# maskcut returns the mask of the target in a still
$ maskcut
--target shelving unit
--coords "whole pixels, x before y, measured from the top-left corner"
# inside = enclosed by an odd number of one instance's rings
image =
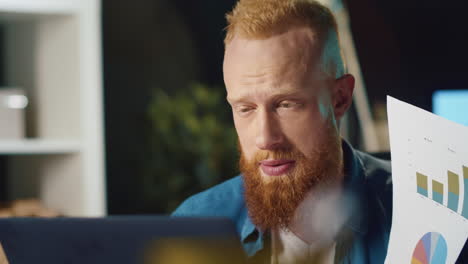
[[[106,215],[104,159],[101,44],[100,23],[100,0],[0,0],[0,22],[5,32],[5,74],[8,87],[22,87],[31,102],[26,111],[27,138],[18,140],[0,139],[0,155],[8,156],[8,192],[11,199],[31,197],[39,198],[48,207],[59,211],[68,216],[101,216]]]
[[[75,154],[80,152],[80,142],[71,140],[44,140],[36,139],[14,140],[0,140],[0,155],[23,155],[56,154]]]
[[[1,6],[1,13],[30,14],[38,15],[51,14],[55,15],[60,14],[74,14],[80,7],[80,0],[67,0],[63,1],[59,0],[41,0],[37,1],[31,0],[3,0],[0,2]]]

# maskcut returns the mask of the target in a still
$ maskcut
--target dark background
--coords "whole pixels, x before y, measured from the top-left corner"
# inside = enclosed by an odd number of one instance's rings
[[[349,1],[349,9],[351,16],[351,24],[370,102],[383,101],[388,94],[428,110],[432,109],[431,97],[433,92],[440,89],[468,89],[468,66],[466,62],[468,58],[468,19],[466,13],[468,2],[459,0],[447,2],[431,0],[425,1],[404,1],[360,0],[358,1]]]
[[[161,0],[154,1],[142,0],[103,0],[103,33],[107,176],[109,214],[126,214],[167,213],[166,200],[151,200],[141,191],[144,183],[143,177],[150,153],[151,125],[148,115],[148,109],[154,88],[160,88],[169,92],[186,90],[190,82],[195,81],[214,87],[223,87],[222,70],[224,28],[225,24],[224,14],[232,8],[235,1],[207,0],[203,1]],[[387,94],[428,110],[432,109],[431,98],[433,91],[441,89],[468,89],[468,21],[466,13],[468,5],[465,1],[452,1],[448,4],[441,1],[406,1],[361,0],[348,1],[352,30],[369,98],[370,104],[384,103]],[[161,185],[170,175],[162,175],[155,173],[152,177],[158,178]],[[234,176],[235,172],[226,172],[225,178]],[[191,193],[201,191],[194,187]]]

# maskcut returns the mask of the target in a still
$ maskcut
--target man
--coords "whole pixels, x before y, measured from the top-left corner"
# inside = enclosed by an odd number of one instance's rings
[[[231,218],[235,222],[243,247],[251,260],[264,260],[268,263],[294,263],[310,261],[317,263],[383,263],[386,253],[391,222],[391,197],[390,164],[355,150],[339,137],[339,123],[351,104],[354,85],[354,77],[346,73],[339,46],[336,23],[330,11],[319,3],[311,0],[240,0],[232,12],[227,15],[228,24],[225,42],[224,73],[228,101],[232,108],[235,125],[239,139],[241,175],[188,199],[174,212],[173,216],[214,216]]]

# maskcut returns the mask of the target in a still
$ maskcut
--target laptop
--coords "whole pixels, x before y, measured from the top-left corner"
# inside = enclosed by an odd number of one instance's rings
[[[7,260],[11,264],[49,263],[47,264],[64,263],[71,264],[76,263],[101,264],[106,263],[121,264],[188,263],[243,263],[246,259],[234,226],[230,220],[213,218],[209,219],[193,218],[149,217],[120,217],[94,218],[52,218],[48,219],[30,218],[10,218],[0,219],[0,242]]]

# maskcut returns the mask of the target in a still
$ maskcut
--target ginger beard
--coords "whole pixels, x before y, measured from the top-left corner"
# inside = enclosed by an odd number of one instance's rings
[[[287,227],[293,218],[296,209],[303,200],[307,193],[318,186],[325,188],[339,181],[343,175],[343,160],[342,155],[341,140],[336,130],[330,129],[327,140],[323,140],[315,149],[311,157],[307,157],[296,148],[280,149],[272,151],[258,151],[252,160],[246,160],[241,148],[241,152],[239,164],[240,169],[243,174],[246,204],[253,223],[262,230],[269,230]],[[282,159],[295,160],[295,167],[285,175],[275,176],[262,175],[259,162],[266,159]]]

